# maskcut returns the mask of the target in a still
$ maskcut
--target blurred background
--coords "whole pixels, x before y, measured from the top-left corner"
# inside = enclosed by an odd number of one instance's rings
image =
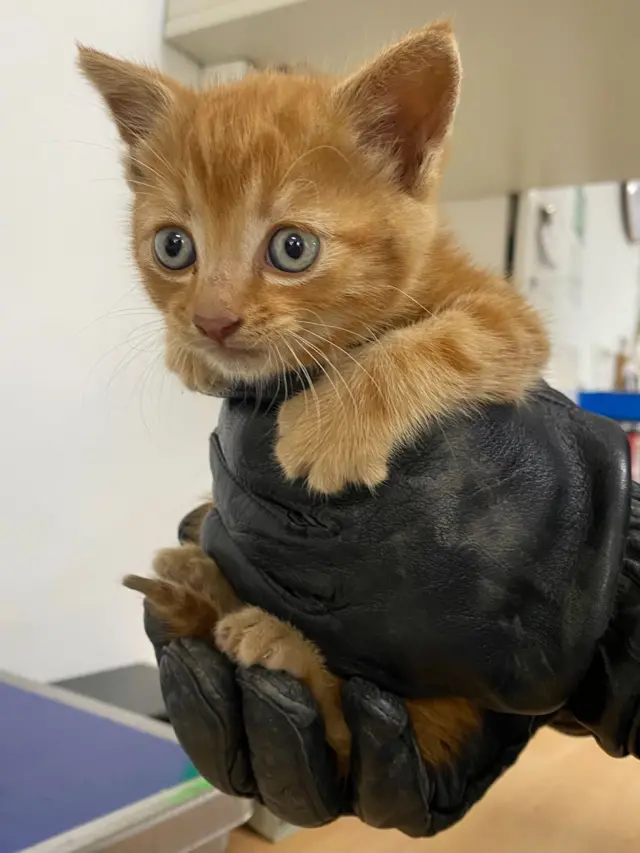
[[[146,303],[128,255],[127,191],[121,176],[116,135],[96,96],[74,70],[75,41],[157,66],[196,87],[243,76],[252,66],[303,64],[316,70],[346,71],[396,37],[441,15],[453,17],[466,74],[450,165],[442,194],[445,217],[478,261],[512,277],[547,319],[554,344],[548,380],[575,399],[585,391],[637,390],[640,335],[640,117],[637,74],[640,4],[625,0],[281,0],[85,0],[2,0],[0,34],[0,232],[4,246],[0,324],[0,668],[43,683],[153,659],[140,620],[140,600],[118,586],[124,572],[145,572],[154,549],[173,542],[177,520],[208,491],[207,437],[216,420],[216,403],[184,392],[163,370],[159,318]]]

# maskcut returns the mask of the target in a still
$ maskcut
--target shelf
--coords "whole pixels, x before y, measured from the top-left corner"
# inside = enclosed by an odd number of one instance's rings
[[[514,0],[392,0],[230,0],[168,0],[165,34],[168,42],[203,66],[246,58],[259,66],[303,63],[317,70],[342,73],[354,67],[398,36],[446,13],[454,20],[466,73],[444,196],[453,199],[493,196],[537,186],[567,185],[640,177],[640,112],[634,108],[637,101],[635,61],[640,20],[640,3],[621,0]]]
[[[189,39],[190,35],[206,30],[214,29],[235,21],[246,21],[252,17],[270,11],[283,10],[287,7],[305,2],[305,0],[168,0],[165,29],[165,38],[171,42],[178,42],[184,39]],[[210,64],[206,60],[203,64]]]
[[[593,413],[601,415],[620,422],[640,422],[640,394],[629,392],[581,392],[578,397],[578,404],[583,408]]]

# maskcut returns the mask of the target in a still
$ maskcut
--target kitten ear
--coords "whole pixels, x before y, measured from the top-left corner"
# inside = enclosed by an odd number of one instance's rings
[[[336,96],[355,122],[362,145],[389,152],[397,164],[397,174],[404,188],[410,190],[423,179],[428,180],[439,160],[447,136],[451,128],[459,98],[461,75],[461,64],[456,41],[449,22],[437,22],[401,41],[340,85]]]
[[[119,59],[78,44],[78,65],[84,75],[102,96],[115,122],[121,137],[126,144],[131,146],[150,134],[158,117],[170,107],[176,84],[166,78],[157,71]]]

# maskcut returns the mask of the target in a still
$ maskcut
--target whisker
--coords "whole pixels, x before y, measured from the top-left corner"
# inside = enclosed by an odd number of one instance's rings
[[[107,396],[111,393],[113,385],[116,379],[129,369],[133,363],[137,361],[142,351],[130,348],[123,356],[117,364],[105,388],[105,395]]]
[[[129,183],[137,187],[138,187],[155,191],[158,190],[156,186],[147,182],[142,181],[135,179],[130,178]]]
[[[321,414],[319,398],[311,377],[308,370],[299,358],[291,346],[283,335],[280,335],[281,339],[290,352],[302,371],[303,371],[308,383],[308,388],[311,392],[313,396],[316,409],[317,420],[316,421],[316,433],[321,429]],[[307,399],[306,394],[304,394],[305,404],[305,409],[307,404]]]
[[[328,330],[342,331],[354,336],[366,343],[370,343],[375,339],[375,335],[373,338],[369,338],[346,328],[324,323],[315,323],[311,321],[302,320],[301,323],[306,326],[323,327]]]
[[[309,179],[299,178],[289,183],[289,187],[299,186],[303,187],[307,185],[311,187],[314,192],[316,198],[316,202],[320,201],[319,200],[319,190],[318,186],[316,182]]]
[[[346,417],[346,411],[342,397],[336,385],[333,381],[327,369],[313,354],[307,347],[310,347],[326,359],[326,355],[316,346],[310,342],[305,340],[292,331],[290,334],[296,339],[298,343],[309,355],[318,366],[332,387]],[[357,411],[357,404],[354,396],[348,384],[335,365],[331,365],[336,374],[340,379],[345,387],[354,405],[354,407]]]
[[[434,313],[416,299],[410,294],[398,287],[387,283],[385,286],[400,293],[408,299],[417,305],[427,316],[432,317],[434,316]]]
[[[140,341],[137,342],[131,338],[135,335],[136,330],[134,330],[127,335],[125,340],[119,342],[105,352],[90,369],[86,377],[85,383],[90,383],[96,373],[104,362],[114,353],[126,347],[126,349],[115,369],[115,373],[111,378],[107,387],[110,387],[115,376],[125,368],[129,362],[133,361],[136,356],[144,352],[153,353],[154,351],[140,346]],[[150,340],[155,331],[148,330],[143,334],[142,341]]]
[[[278,401],[281,386],[283,362],[276,343],[272,344],[267,340],[267,349],[269,361],[273,361],[272,355],[276,356],[277,360],[275,364],[278,381],[277,387],[274,395],[269,407],[269,411],[274,402]]]
[[[285,403],[289,398],[289,391],[288,387],[287,376],[288,371],[283,355],[278,351],[282,362],[283,372],[283,378],[285,390]]]
[[[52,140],[52,142],[67,144],[65,143],[77,144],[104,150],[116,155],[120,157],[122,151],[113,146],[110,146],[93,141],[76,139],[63,139],[59,140]]]
[[[392,327],[386,323],[375,329],[368,325],[358,318],[353,319],[368,332],[368,336],[363,336],[352,330],[328,324],[318,312],[308,308],[297,309],[316,317],[320,322],[316,324],[304,320],[300,322],[311,325],[323,326],[328,329],[332,329],[346,332],[360,338],[366,343],[372,343],[379,339],[386,330]]]
[[[163,183],[165,187],[170,188],[170,184],[163,175],[148,164],[128,152],[127,157],[131,162],[135,163],[144,169],[147,169],[151,172]],[[121,157],[122,151],[117,149],[112,146],[108,146],[90,141],[73,139],[66,141],[76,144],[80,144],[105,150],[117,155]],[[178,175],[173,168],[169,166],[175,176]],[[157,155],[158,152],[152,152]]]
[[[161,329],[164,323],[163,319],[157,316],[157,312],[153,309],[122,309],[115,311],[110,311],[100,316],[94,318],[86,324],[78,329],[77,334],[81,335],[90,330],[97,323],[109,320],[118,320],[131,317],[153,317],[154,321],[158,323],[158,327]]]
[[[164,322],[155,318],[139,325],[129,333],[128,339],[133,337],[137,334],[142,332],[147,333],[160,333],[164,331]]]
[[[128,152],[127,155],[127,159],[139,166],[144,170],[148,170],[159,179],[159,180],[166,188],[171,188],[171,184],[164,175],[148,163]],[[177,174],[172,170],[173,174]]]
[[[152,155],[156,157],[169,171],[173,176],[179,179],[180,175],[176,168],[161,154],[159,150],[150,144],[150,143],[146,138],[142,137],[137,140],[142,143]]]
[[[302,366],[300,360],[297,358],[295,353],[291,346],[288,343],[282,334],[279,334],[279,338],[285,345],[288,348],[292,355],[295,363],[300,367]],[[307,406],[307,400],[306,396],[304,397],[305,403],[305,409]],[[299,375],[297,369],[295,372],[297,376]]]
[[[313,331],[309,330],[309,334],[310,334],[340,351],[362,370],[369,378],[380,394],[383,400],[386,399],[385,395],[377,382],[374,378],[354,356],[345,349],[336,344],[329,339],[324,337]]]
[[[156,354],[156,357],[151,359],[138,378],[131,392],[131,398],[135,395],[137,396],[140,416],[143,424],[147,433],[152,434],[145,414],[144,403],[144,396],[150,377],[155,370],[157,366],[159,354]]]
[[[345,163],[351,172],[352,168],[352,165],[346,155],[337,148],[329,144],[321,144],[301,154],[291,165],[287,170],[278,187],[277,190],[280,190],[287,180],[294,168],[304,159],[321,150],[330,150],[339,156]]]
[[[307,330],[308,333],[339,350],[358,366],[368,377],[377,390],[384,405],[388,407],[397,419],[400,419],[398,410],[392,399],[383,389],[369,371],[349,352],[336,344],[327,338],[324,338],[311,330]],[[352,390],[334,363],[331,364],[347,389],[356,409],[358,409]],[[394,367],[393,363],[388,353],[384,349],[384,353],[392,369]]]

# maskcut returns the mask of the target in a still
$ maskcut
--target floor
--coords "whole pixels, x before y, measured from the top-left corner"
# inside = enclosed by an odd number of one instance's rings
[[[514,768],[506,774],[459,825],[433,839],[412,840],[394,831],[374,831],[354,819],[345,819],[323,829],[302,831],[273,846],[245,829],[233,833],[227,853],[382,853],[485,853],[635,853],[640,852],[640,763],[632,758],[618,760],[610,758],[588,739],[566,737],[551,731],[542,731],[534,740]]]

